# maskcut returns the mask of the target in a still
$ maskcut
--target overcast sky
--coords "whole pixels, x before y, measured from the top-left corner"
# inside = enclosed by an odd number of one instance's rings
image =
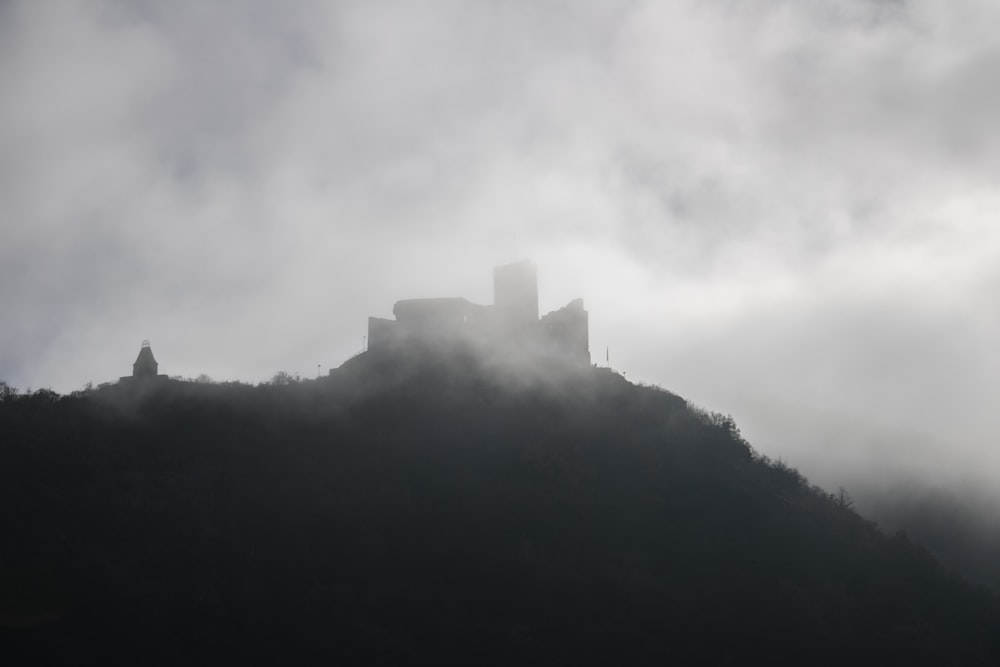
[[[17,386],[69,391],[129,374],[141,340],[150,338],[162,373],[257,382],[280,370],[312,376],[360,351],[368,315],[388,316],[399,298],[458,295],[489,303],[493,265],[522,258],[536,260],[543,313],[582,296],[591,314],[591,353],[636,379],[661,385],[707,408],[733,414],[754,446],[830,486],[855,468],[990,482],[1000,472],[1000,224],[1000,41],[1000,4],[993,0],[524,0],[144,2],[0,0],[0,377]]]

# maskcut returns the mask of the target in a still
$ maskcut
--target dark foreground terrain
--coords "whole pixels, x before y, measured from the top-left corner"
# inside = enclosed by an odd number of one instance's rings
[[[43,392],[0,401],[0,653],[34,662],[158,664],[784,665],[1000,665],[1000,608],[994,595],[948,578],[940,566],[904,534],[885,536],[851,509],[849,500],[812,487],[794,470],[752,451],[729,419],[697,410],[664,390],[635,386],[605,369],[550,369],[532,379],[485,370],[473,359],[427,355],[422,363],[363,355],[323,380],[256,386],[168,381],[114,386],[65,397]]]

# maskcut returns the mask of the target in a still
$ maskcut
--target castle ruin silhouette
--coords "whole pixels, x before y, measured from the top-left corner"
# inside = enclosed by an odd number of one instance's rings
[[[563,307],[539,317],[537,271],[533,262],[522,261],[494,267],[494,303],[489,305],[476,304],[460,297],[406,299],[395,302],[393,309],[394,319],[368,317],[367,351],[376,354],[418,346],[444,348],[461,345],[496,353],[501,357],[535,360],[552,359],[590,366],[589,337],[589,315],[581,298],[574,299]],[[160,374],[149,341],[144,340],[133,366],[132,375],[120,377],[120,384],[136,383],[167,379],[166,375]]]
[[[368,351],[378,353],[414,344],[449,345],[463,343],[499,351],[505,354],[531,354],[564,359],[589,365],[589,316],[582,299],[575,299],[564,307],[539,317],[537,275],[535,264],[526,260],[496,267],[494,271],[494,303],[490,305],[475,304],[460,296],[398,300],[393,307],[394,319],[368,317]]]

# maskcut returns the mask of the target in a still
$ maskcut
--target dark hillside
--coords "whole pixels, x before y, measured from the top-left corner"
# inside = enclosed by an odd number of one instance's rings
[[[852,489],[861,488],[857,502],[867,516],[874,518],[884,528],[904,530],[925,546],[948,567],[970,580],[1000,591],[1000,517],[997,512],[998,498],[995,490],[985,491],[970,484],[957,488],[950,488],[910,480],[877,486],[861,482],[852,485]]]
[[[161,382],[108,388],[67,397],[42,393],[0,401],[0,516],[4,538],[0,553],[2,647],[73,664],[97,660],[135,664],[338,661],[347,664],[540,664],[997,665],[1000,615],[995,597],[947,578],[938,564],[904,535],[885,537],[843,502],[809,485],[796,471],[753,452],[729,419],[701,412],[667,391],[632,385],[605,369],[568,369],[527,376],[486,369],[476,358],[425,354],[419,362],[363,354],[323,380],[257,386]]]

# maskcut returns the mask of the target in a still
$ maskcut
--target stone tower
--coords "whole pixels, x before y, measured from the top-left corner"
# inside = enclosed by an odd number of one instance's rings
[[[142,342],[141,348],[137,358],[133,365],[133,378],[143,378],[156,377],[158,372],[158,364],[153,355],[149,341],[147,340]]]

